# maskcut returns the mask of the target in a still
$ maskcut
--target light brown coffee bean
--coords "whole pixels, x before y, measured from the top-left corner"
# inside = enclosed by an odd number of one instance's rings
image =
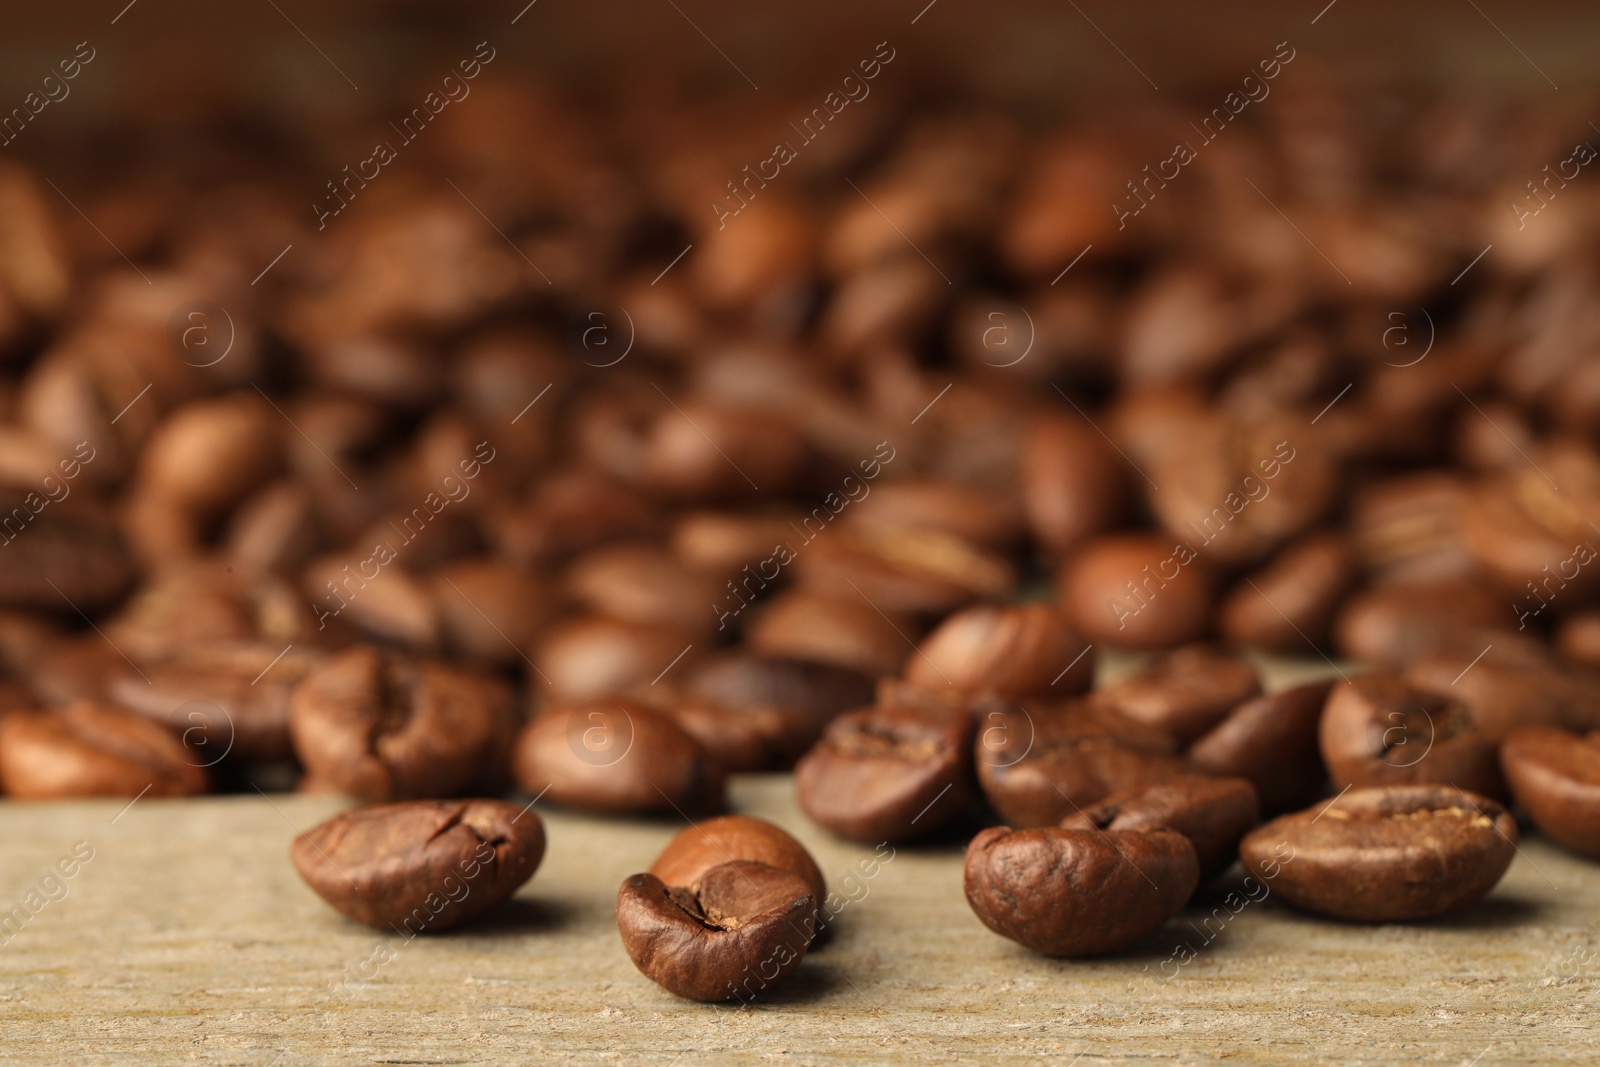
[[[928,837],[960,816],[973,798],[971,757],[973,721],[966,707],[904,692],[889,703],[843,715],[831,723],[817,744],[795,767],[795,783],[801,808],[815,821],[841,837],[865,843],[900,842]]]
[[[960,538],[925,528],[863,526],[833,528],[798,549],[793,566],[798,580],[809,590],[841,599],[862,598],[881,611],[936,614],[950,611],[978,598],[1005,598],[1017,582],[1013,568],[1002,558],[982,550]]]
[[[1148,649],[1173,647],[1204,636],[1211,608],[1210,578],[1202,560],[1185,544],[1145,535],[1116,535],[1084,542],[1065,564],[1057,583],[1059,604],[1076,629],[1092,642],[1125,648]]]
[[[1319,729],[1320,749],[1332,782],[1341,788],[1441,783],[1489,796],[1505,795],[1498,767],[1495,744],[1476,729],[1465,706],[1455,699],[1417,688],[1397,676],[1374,674],[1339,682],[1330,691]]]
[[[932,691],[948,689],[972,699],[1015,699],[1052,694],[1064,697],[1084,692],[1092,685],[1095,663],[1090,646],[1070,627],[1061,612],[1050,604],[1033,603],[1018,605],[979,605],[951,615],[923,641],[906,665],[906,679],[914,685]]]
[[[407,936],[441,931],[469,921],[510,897],[538,868],[545,850],[545,832],[539,816],[514,804],[493,800],[425,800],[366,807],[343,812],[298,836],[290,849],[291,859],[302,877],[328,904],[356,921]]]
[[[1500,751],[1501,765],[1512,796],[1539,829],[1554,840],[1582,854],[1600,857],[1600,733],[1582,735],[1551,725],[1530,725],[1513,730],[1505,739]]]
[[[1274,820],[1249,833],[1239,847],[1244,866],[1290,903],[1311,912],[1364,922],[1398,922],[1430,918],[1466,907],[1485,897],[1505,873],[1513,857],[1517,838],[1516,823],[1499,803],[1446,785],[1409,785],[1354,790],[1312,808]]]
[[[691,667],[698,654],[691,647],[694,637],[672,627],[628,623],[599,616],[577,616],[555,625],[539,639],[530,657],[536,666],[533,683],[548,700],[579,701],[611,694],[640,694],[670,666],[676,671]]]
[[[132,711],[104,702],[83,701],[52,712],[16,711],[0,717],[0,788],[9,796],[30,800],[96,796],[188,796],[207,792],[209,779],[198,758],[168,729]]]
[[[746,632],[746,643],[751,650],[762,655],[826,664],[859,672],[870,677],[898,674],[913,650],[912,642],[923,629],[910,614],[880,610],[852,591],[847,598],[794,589],[777,595],[755,614]]]
[[[550,707],[530,721],[516,738],[513,768],[517,784],[532,795],[544,795],[564,806],[607,814],[700,813],[717,809],[724,804],[724,772],[697,742],[667,716],[642,704],[616,699],[597,699]]]

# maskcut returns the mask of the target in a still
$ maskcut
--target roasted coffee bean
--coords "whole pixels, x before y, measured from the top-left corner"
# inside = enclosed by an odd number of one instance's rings
[[[965,707],[907,693],[890,703],[845,714],[830,724],[820,741],[794,768],[799,804],[809,817],[839,836],[866,843],[910,841],[932,835],[961,815],[973,798],[971,757],[974,719]]]
[[[1600,668],[1600,610],[1591,609],[1576,612],[1562,619],[1557,628],[1555,636],[1556,647],[1562,656],[1574,663],[1593,668]]]
[[[674,836],[648,871],[669,886],[693,887],[713,867],[738,860],[755,861],[796,875],[804,881],[819,904],[826,899],[826,885],[816,862],[801,843],[777,825],[762,819],[743,815],[729,815],[694,823]]]
[[[1327,776],[1319,748],[1319,727],[1331,681],[1311,683],[1249,700],[1235,707],[1222,721],[1192,744],[1185,755],[1195,769],[1207,774],[1245,778],[1255,786],[1264,812],[1271,814],[1297,809],[1316,799]]]
[[[1188,838],[1196,851],[1201,885],[1223,873],[1237,858],[1239,840],[1259,822],[1260,807],[1255,788],[1245,779],[1179,774],[1160,784],[1116,793],[1091,806],[1064,818],[1059,824],[1062,829],[1075,830],[1131,831],[1164,828],[1173,830]]]
[[[1143,535],[1118,535],[1084,542],[1070,557],[1058,578],[1059,602],[1068,619],[1089,641],[1123,648],[1156,649],[1176,646],[1204,636],[1211,607],[1210,580],[1202,560],[1184,543]]]
[[[748,1000],[782,981],[799,965],[814,936],[814,913],[818,904],[806,880],[793,872],[746,859],[710,866],[691,886],[668,886],[653,873],[635,874],[623,883],[618,894],[617,921],[625,950],[640,972],[679,997],[701,1001]]]
[[[738,574],[746,565],[754,569],[763,560],[776,556],[778,549],[794,539],[798,515],[709,511],[692,511],[676,520],[668,540],[673,554],[684,563],[702,572],[713,574]]]
[[[1538,828],[1555,841],[1586,855],[1600,857],[1600,733],[1578,734],[1553,726],[1539,725],[1517,728],[1506,737],[1500,751],[1501,765],[1512,796]]]
[[[1427,656],[1463,652],[1473,655],[1495,640],[1496,633],[1511,630],[1513,615],[1504,599],[1469,581],[1451,581],[1381,585],[1360,592],[1343,605],[1335,620],[1335,640],[1340,651],[1352,660],[1400,667]]]
[[[228,396],[194,402],[171,412],[148,441],[140,458],[137,491],[149,492],[183,510],[207,516],[233,505],[275,473],[282,460],[279,445],[283,422],[257,392],[248,390]]]
[[[1170,829],[1123,830],[1039,828],[1022,830],[999,827],[983,830],[967,847],[964,877],[966,897],[977,917],[992,931],[1048,956],[1073,957],[1104,955],[1131,947],[1176,915],[1198,885],[1199,869],[1194,846],[1184,835]]]
[[[1489,740],[1499,742],[1512,730],[1525,725],[1556,725],[1579,729],[1600,725],[1600,679],[1588,672],[1568,666],[1536,640],[1517,641],[1507,637],[1474,654],[1441,655],[1413,662],[1405,671],[1406,679],[1421,688],[1448,693],[1466,705],[1476,730]]]
[[[208,778],[199,758],[166,728],[137,713],[103,702],[83,701],[55,711],[17,711],[0,717],[0,788],[11,797],[38,799],[98,796],[188,796],[207,792]]]
[[[1265,568],[1234,588],[1219,605],[1218,628],[1231,642],[1286,653],[1311,654],[1325,638],[1333,613],[1355,578],[1355,554],[1347,539],[1338,533],[1315,534],[1287,547]]]
[[[549,560],[616,538],[648,534],[655,526],[656,518],[645,496],[589,468],[555,473],[534,487],[523,501],[503,512],[491,512],[487,518],[491,538],[501,555],[512,562],[525,566]]]
[[[910,479],[880,484],[851,508],[848,519],[852,524],[937,531],[988,549],[1004,550],[1014,546],[1021,539],[1023,524],[1021,506],[1013,496],[993,490],[939,480]]]
[[[1024,439],[1019,475],[1023,502],[1032,533],[1039,543],[1058,554],[1068,554],[1085,540],[1109,530],[1125,513],[1128,495],[1126,463],[1088,422],[1078,416],[1053,416],[1034,419]]]
[[[383,652],[370,646],[357,646],[338,654],[310,671],[291,696],[290,731],[295,751],[307,773],[353,797],[368,801],[448,797],[481,789],[498,790],[505,780],[516,715],[509,689],[497,679],[452,666]]]
[[[804,439],[785,420],[770,413],[730,407],[687,398],[661,410],[649,427],[645,444],[644,463],[650,483],[675,496],[699,501],[781,491],[792,488],[806,466],[808,455]]]
[[[515,666],[522,663],[523,651],[552,620],[558,603],[546,580],[528,570],[490,558],[470,558],[447,564],[429,573],[444,645],[450,651],[480,662]]]
[[[106,683],[108,697],[169,726],[197,751],[196,758],[209,767],[227,756],[248,760],[281,760],[293,757],[289,726],[291,693],[322,657],[318,653],[248,643],[223,643],[193,647],[162,663],[144,667],[141,674],[126,671],[115,675]]]
[[[809,590],[842,599],[857,596],[883,612],[945,613],[979,598],[1004,598],[1011,593],[1017,578],[1009,562],[960,538],[941,532],[919,528],[847,524],[798,547],[794,567],[798,580]]]
[[[258,641],[281,648],[290,643],[304,642],[315,629],[312,610],[291,585],[273,575],[243,573],[218,558],[173,562],[152,575],[102,628],[109,641],[135,662],[159,662],[196,645],[224,641]]]
[[[914,647],[911,643],[922,629],[910,614],[880,611],[852,591],[847,599],[798,589],[780,594],[759,610],[747,631],[746,642],[751,651],[767,656],[800,660],[850,669],[871,677],[898,674]],[[719,604],[740,611],[739,604],[723,600]]]
[[[1453,473],[1430,472],[1400,476],[1366,488],[1357,494],[1352,505],[1351,528],[1357,555],[1362,567],[1386,580],[1429,583],[1463,578],[1474,566],[1459,538],[1461,516],[1471,490],[1465,478]]]
[[[639,545],[622,544],[596,549],[577,558],[565,570],[565,585],[570,596],[597,614],[632,623],[671,627],[690,634],[708,633],[714,620],[714,607],[724,596],[719,582],[708,574],[690,568],[662,549]]]
[[[1338,682],[1330,691],[1319,729],[1320,750],[1331,779],[1338,788],[1440,783],[1495,797],[1505,796],[1496,756],[1496,744],[1477,730],[1464,704],[1449,697],[1420,689],[1396,676],[1375,674]]]
[[[542,696],[555,701],[578,701],[611,694],[637,694],[644,690],[669,667],[680,671],[692,666],[697,653],[689,646],[695,644],[693,636],[671,627],[623,622],[598,616],[580,616],[556,625],[540,639],[532,653],[535,684]]]
[[[0,493],[0,531],[5,551],[0,554],[0,605],[70,615],[76,607],[89,612],[110,605],[125,592],[135,579],[134,561],[123,538],[112,523],[87,509],[55,504],[36,494]]]
[[[496,800],[424,800],[366,807],[340,813],[297,837],[289,852],[296,868],[309,885],[333,907],[354,920],[406,936],[440,931],[471,920],[508,898],[536,872],[545,851],[545,831],[539,816],[516,805]]]
[[[994,698],[1015,699],[1051,694],[1064,697],[1085,692],[1093,682],[1095,661],[1090,648],[1052,604],[1033,603],[1013,606],[985,605],[969,608],[950,616],[924,640],[906,666],[906,677],[913,685],[936,691],[945,687],[972,699]]]
[[[1061,819],[1122,790],[1157,784],[1186,769],[1183,761],[1174,754],[1175,742],[1166,732],[1129,719],[1090,696],[1058,706],[993,702],[977,708],[976,766],[982,790],[993,808],[1010,824],[1024,828],[1056,825]]]
[[[1365,922],[1393,922],[1426,919],[1463,908],[1481,899],[1498,883],[1515,855],[1516,823],[1501,805],[1487,798],[1442,785],[1407,785],[1353,790],[1315,807],[1279,818],[1256,829],[1240,843],[1240,858],[1248,869],[1291,904],[1316,913]]]
[[[533,795],[543,795],[547,789],[551,800],[568,807],[603,813],[669,813],[692,814],[720,808],[724,801],[724,771],[690,735],[665,715],[638,703],[615,699],[598,699],[548,708],[527,724],[516,740],[513,768],[517,784]]]
[[[729,773],[787,770],[817,741],[820,730],[798,713],[773,706],[733,707],[691,699],[676,701],[659,709],[702,747],[708,757]]]
[[[1096,693],[1097,699],[1126,717],[1164,731],[1184,746],[1222,721],[1233,708],[1261,692],[1256,671],[1241,658],[1206,646],[1189,646],[1164,654],[1142,672]]]

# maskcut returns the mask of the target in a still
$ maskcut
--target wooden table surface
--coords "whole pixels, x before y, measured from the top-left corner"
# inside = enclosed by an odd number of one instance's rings
[[[1271,897],[1205,923],[1223,892],[1184,913],[1129,956],[1076,963],[1039,958],[983,929],[962,897],[960,843],[899,851],[870,878],[843,881],[874,850],[833,841],[797,813],[788,776],[749,776],[734,781],[734,808],[773,819],[801,837],[844,900],[833,936],[779,989],[749,1009],[679,1001],[640,976],[623,953],[612,917],[616,888],[625,876],[646,867],[677,825],[592,819],[539,806],[551,841],[541,870],[513,901],[468,929],[404,941],[343,919],[302,884],[286,857],[291,837],[339,807],[332,798],[258,795],[197,800],[0,805],[0,903],[9,911],[63,858],[93,853],[69,879],[48,882],[40,909],[0,947],[0,1061],[24,1063],[409,1064],[545,1063],[624,1064],[919,1062],[1194,1063],[1596,1063],[1600,1054],[1594,1019],[1600,970],[1600,869],[1531,838],[1487,902],[1446,922],[1376,928],[1319,921],[1293,912]]]

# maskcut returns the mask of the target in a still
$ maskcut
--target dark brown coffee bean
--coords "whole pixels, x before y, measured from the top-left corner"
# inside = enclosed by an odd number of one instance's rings
[[[263,488],[241,504],[230,520],[225,550],[229,558],[246,571],[289,574],[298,570],[324,546],[324,534],[316,513],[316,503],[308,489],[297,482],[278,481]]]
[[[1196,769],[1210,775],[1245,777],[1256,787],[1264,811],[1271,814],[1297,809],[1317,798],[1327,777],[1319,746],[1319,726],[1331,681],[1322,681],[1254,698],[1235,707],[1223,720],[1190,746],[1186,758]]]
[[[1247,868],[1291,904],[1316,913],[1365,922],[1395,922],[1430,918],[1463,908],[1483,898],[1503,876],[1514,856],[1517,831],[1513,818],[1495,801],[1443,785],[1410,785],[1355,790],[1309,809],[1273,820],[1244,837],[1239,855]]]
[[[153,574],[102,628],[108,640],[135,662],[159,662],[200,644],[228,641],[258,642],[281,649],[292,642],[305,642],[316,628],[311,609],[290,584],[272,575],[238,572],[222,560],[182,560]]]
[[[1335,639],[1340,652],[1357,661],[1398,667],[1427,656],[1465,651],[1472,656],[1494,641],[1494,634],[1512,629],[1513,616],[1506,601],[1477,584],[1466,581],[1382,585],[1357,593],[1341,608],[1335,621]]]
[[[1351,528],[1357,555],[1363,569],[1394,581],[1431,582],[1463,578],[1473,569],[1472,560],[1460,542],[1461,515],[1472,489],[1465,478],[1453,473],[1431,472],[1391,478],[1359,491],[1352,504]]]
[[[672,627],[629,623],[597,616],[578,616],[556,626],[540,638],[531,656],[536,668],[532,680],[543,698],[559,701],[578,701],[611,694],[641,694],[670,666],[676,671],[691,667],[698,653],[690,647],[694,637]]]
[[[1011,593],[1017,580],[1013,568],[1004,559],[951,535],[927,529],[846,525],[797,547],[794,568],[798,579],[809,590],[841,599],[862,598],[882,612],[945,613],[979,598],[1003,599]]]
[[[949,688],[966,697],[1013,699],[1054,694],[1064,697],[1081,693],[1092,685],[1095,662],[1089,647],[1053,605],[1038,603],[1011,606],[989,605],[970,607],[947,618],[921,645],[906,666],[907,681],[931,692]]]
[[[32,799],[102,796],[185,796],[205,793],[209,779],[200,761],[170,730],[134,712],[107,703],[84,701],[52,712],[17,711],[0,717],[0,788],[9,796]]]
[[[1342,534],[1315,534],[1285,548],[1268,566],[1230,591],[1219,607],[1218,628],[1231,642],[1286,653],[1311,653],[1326,637],[1331,617],[1355,577],[1353,548]]]
[[[727,654],[716,656],[691,675],[683,689],[686,699],[671,705],[667,712],[729,771],[788,769],[819,739],[823,730],[838,714],[871,703],[874,694],[871,680],[851,670],[782,659]]]
[[[1206,632],[1211,605],[1210,579],[1203,563],[1187,544],[1146,535],[1120,535],[1091,540],[1080,546],[1067,562],[1058,579],[1058,599],[1066,616],[1089,641],[1118,647],[1144,649],[1168,648],[1198,639]]]
[[[1094,805],[1064,818],[1059,824],[1062,829],[1075,830],[1129,831],[1167,828],[1186,836],[1195,848],[1201,885],[1223,873],[1237,858],[1239,840],[1259,822],[1260,808],[1255,788],[1245,779],[1179,774],[1162,783],[1112,794]]]
[[[513,767],[517,784],[534,796],[548,791],[552,801],[578,809],[613,814],[675,813],[692,814],[718,809],[724,804],[724,772],[697,742],[668,717],[641,704],[617,699],[599,699],[548,708],[525,726],[516,741]]]
[[[1319,730],[1320,749],[1331,780],[1340,788],[1440,783],[1495,797],[1505,796],[1496,756],[1496,744],[1477,731],[1464,704],[1447,696],[1422,690],[1393,675],[1373,674],[1339,682],[1330,689]]]
[[[1126,462],[1117,455],[1111,445],[1079,415],[1046,416],[1033,420],[1024,439],[1019,476],[1023,502],[1032,534],[1043,546],[1059,554],[1068,554],[1085,540],[1109,530],[1126,511],[1128,495]]]
[[[1540,830],[1559,843],[1586,855],[1600,857],[1600,733],[1581,735],[1554,726],[1534,725],[1513,730],[1505,739],[1500,752],[1501,765],[1512,796]]]
[[[129,661],[98,634],[54,638],[38,651],[36,658],[23,672],[30,690],[41,704],[48,706],[63,706],[86,700],[97,701],[105,697],[111,679],[127,671]]]
[[[0,606],[24,608],[72,616],[75,607],[89,612],[109,605],[128,590],[134,579],[134,561],[117,527],[87,509],[70,507],[67,502],[55,503],[38,493],[0,493]]]
[[[253,643],[220,644],[196,646],[162,663],[144,667],[141,675],[127,670],[110,678],[106,691],[109,698],[167,725],[196,751],[195,760],[209,767],[227,756],[248,760],[285,760],[293,756],[289,727],[291,692],[322,657],[318,653],[273,648]]]
[[[903,693],[904,699],[850,713],[834,720],[816,746],[795,767],[795,783],[801,808],[815,821],[841,837],[866,843],[901,842],[927,837],[960,816],[972,799],[972,716],[965,707]]]
[[[497,679],[452,666],[358,646],[338,654],[310,671],[291,697],[290,728],[294,748],[307,773],[355,798],[370,801],[448,797],[481,789],[498,790],[505,781],[511,740],[517,725],[510,689]]]
[[[713,867],[739,860],[759,862],[798,876],[807,884],[814,899],[820,904],[827,896],[824,879],[815,861],[801,843],[777,825],[762,819],[743,815],[729,815],[694,823],[674,836],[648,871],[669,886],[693,887]]]
[[[405,935],[437,932],[471,920],[508,898],[536,872],[545,852],[545,832],[539,816],[514,804],[493,800],[428,800],[373,806],[343,812],[296,837],[290,856],[302,877],[330,905],[353,920]]]
[[[1119,791],[1156,784],[1186,769],[1183,761],[1173,754],[1175,745],[1169,734],[1114,712],[1091,696],[1059,706],[994,702],[978,707],[975,757],[980,785],[991,806],[1010,824],[1021,827],[1053,826],[1065,817]]]
[[[1222,721],[1233,708],[1261,692],[1256,672],[1244,659],[1207,646],[1189,646],[1164,654],[1142,672],[1096,693],[1097,699],[1126,717],[1161,730],[1176,739],[1181,746],[1187,744]]]
[[[1122,830],[1040,828],[1023,830],[997,827],[984,830],[968,845],[964,875],[965,891],[970,906],[987,928],[1034,951],[1050,956],[1077,957],[1110,954],[1131,947],[1175,915],[1196,889],[1199,869],[1194,847],[1184,835],[1170,829]]]
[[[735,860],[706,869],[693,886],[668,886],[652,873],[636,874],[625,880],[618,893],[617,920],[626,952],[642,973],[677,996],[699,1001],[748,1000],[782,981],[799,965],[814,935],[814,913],[818,904],[804,878],[789,871],[748,860]]]
[[[504,512],[491,512],[486,521],[492,539],[500,554],[514,563],[525,566],[555,558],[617,538],[650,534],[655,524],[655,514],[644,495],[592,470],[575,470],[553,475],[533,488],[523,502]]]
[[[854,591],[846,598],[795,590],[780,594],[762,607],[747,630],[746,643],[752,651],[766,656],[795,659],[850,669],[871,677],[898,674],[914,647],[912,643],[923,629],[910,614],[877,610]],[[724,598],[722,605],[736,607]]]
[[[644,446],[644,466],[651,484],[675,496],[695,500],[717,499],[783,491],[793,487],[809,459],[804,439],[781,415],[686,398],[660,412],[649,427]]]

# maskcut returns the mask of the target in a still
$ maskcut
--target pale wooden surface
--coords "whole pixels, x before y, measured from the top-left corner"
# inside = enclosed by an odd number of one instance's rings
[[[10,906],[80,839],[91,843],[96,857],[0,953],[0,1061],[26,1063],[634,1063],[1053,1062],[1078,1064],[1252,1062],[1596,1063],[1600,1044],[1592,1024],[1600,965],[1600,870],[1532,839],[1487,903],[1449,922],[1372,928],[1313,921],[1270,900],[1246,907],[1175,979],[1160,982],[1161,965],[1205,913],[1193,910],[1125,959],[1065,963],[1038,958],[984,930],[963,901],[959,845],[899,852],[840,915],[835,937],[760,1007],[721,1009],[678,1001],[639,975],[622,952],[611,916],[616,888],[626,875],[646,867],[677,825],[593,820],[544,809],[551,844],[544,865],[511,905],[468,930],[403,943],[341,918],[301,883],[285,855],[295,827],[308,827],[338,806],[326,798],[244,796],[193,801],[141,801],[119,818],[120,801],[0,806],[0,900]],[[871,850],[834,842],[796,814],[787,775],[738,779],[734,806],[778,821],[805,840],[834,884]],[[401,948],[370,984],[341,997],[338,983],[384,939]]]

